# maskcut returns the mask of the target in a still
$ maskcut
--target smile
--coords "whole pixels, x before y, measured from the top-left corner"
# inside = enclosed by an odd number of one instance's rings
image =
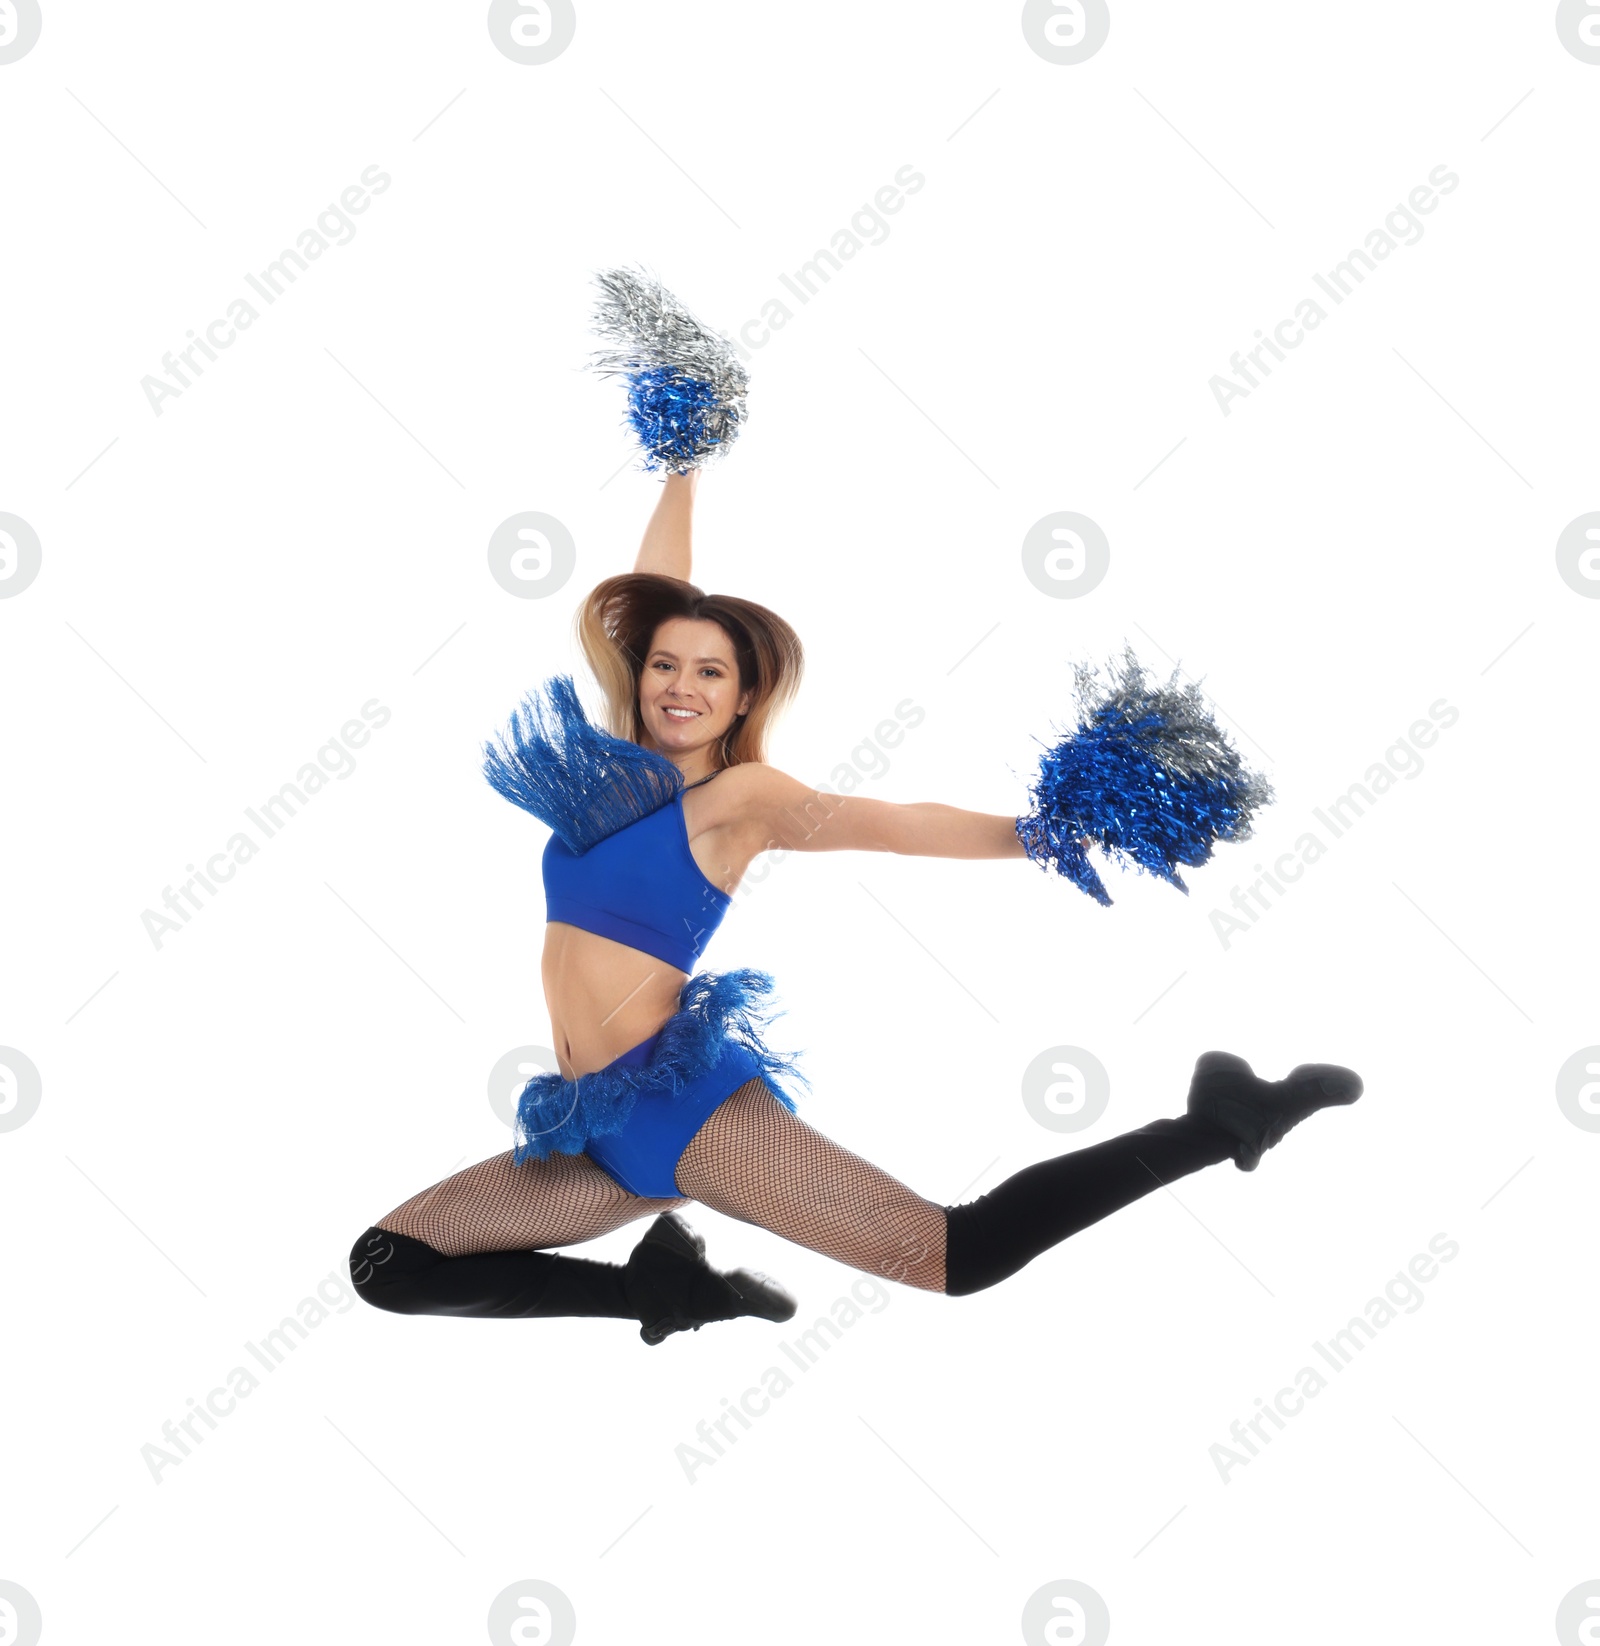
[[[670,707],[663,708],[666,714],[675,718],[685,719],[698,717],[699,711]]]

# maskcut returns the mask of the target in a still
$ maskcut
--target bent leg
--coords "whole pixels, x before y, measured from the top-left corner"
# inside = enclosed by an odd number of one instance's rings
[[[422,1241],[375,1226],[358,1239],[349,1257],[352,1282],[363,1300],[387,1312],[511,1319],[559,1316],[596,1316],[637,1319],[622,1266],[536,1250],[502,1250],[450,1258]]]
[[[515,1165],[511,1150],[456,1173],[406,1201],[378,1221],[375,1227],[423,1241],[447,1258],[501,1250],[558,1247],[592,1240],[639,1218],[681,1207],[682,1199],[650,1199],[629,1194],[585,1155],[556,1155]]]
[[[624,1266],[538,1250],[588,1241],[638,1219],[682,1206],[682,1199],[647,1199],[627,1193],[586,1156],[558,1155],[516,1166],[510,1151],[456,1173],[395,1208],[359,1238],[349,1257],[353,1283],[362,1299],[387,1312],[505,1318],[588,1316],[639,1319],[637,1289]]]
[[[678,1161],[675,1183],[684,1194],[728,1216],[750,1223],[859,1270],[933,1292],[945,1287],[945,1210],[830,1139],[782,1105],[760,1080],[752,1080],[729,1096],[702,1126]]]

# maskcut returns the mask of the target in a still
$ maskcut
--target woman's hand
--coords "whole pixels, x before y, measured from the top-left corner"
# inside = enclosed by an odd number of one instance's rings
[[[691,581],[693,503],[700,476],[700,470],[692,470],[686,474],[671,474],[663,481],[661,494],[645,531],[634,569],[635,573],[658,573],[686,581]]]

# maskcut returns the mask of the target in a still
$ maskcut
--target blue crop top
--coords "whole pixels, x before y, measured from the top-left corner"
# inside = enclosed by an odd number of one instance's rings
[[[690,973],[731,905],[731,898],[707,879],[691,854],[682,798],[685,787],[681,771],[662,754],[598,729],[584,715],[570,675],[547,680],[540,695],[525,696],[500,742],[484,744],[484,774],[496,791],[549,825],[554,831],[541,859],[548,921],[566,923],[637,949]]]
[[[681,791],[672,801],[577,854],[554,835],[545,848],[541,865],[549,920],[563,922],[641,950],[686,972],[692,972],[732,900],[707,879],[691,854]]]

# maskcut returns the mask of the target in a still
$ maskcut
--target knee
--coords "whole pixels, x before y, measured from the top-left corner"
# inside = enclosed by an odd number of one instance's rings
[[[943,1208],[939,1208],[939,1223],[930,1229],[926,1227],[915,1233],[905,1232],[892,1242],[889,1251],[880,1257],[876,1271],[884,1278],[913,1289],[939,1294],[947,1293],[946,1265],[947,1259],[946,1241],[942,1238]]]
[[[357,1294],[367,1303],[384,1311],[406,1314],[420,1312],[414,1283],[419,1273],[441,1261],[441,1255],[421,1241],[373,1226],[368,1228],[357,1240],[351,1250],[349,1264],[352,1283]]]
[[[995,1239],[992,1224],[981,1197],[979,1201],[943,1208],[946,1222],[946,1241],[943,1291],[951,1297],[967,1296],[989,1288],[1013,1274],[1030,1260],[1031,1255],[1008,1245],[1000,1246]]]

